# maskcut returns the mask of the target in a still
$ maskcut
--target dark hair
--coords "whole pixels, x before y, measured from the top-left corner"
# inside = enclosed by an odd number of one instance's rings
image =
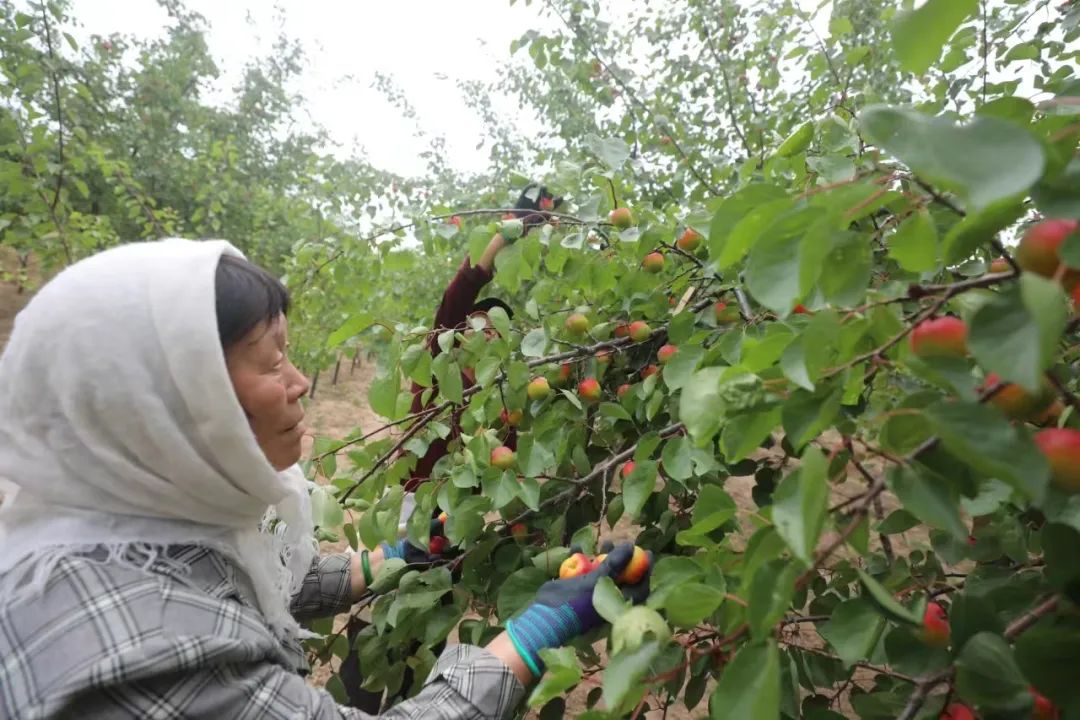
[[[499,307],[503,309],[509,318],[513,319],[514,313],[510,306],[505,302],[497,298],[489,297],[477,301],[473,306],[472,312],[486,312],[495,307]]]
[[[222,255],[216,270],[215,283],[216,314],[219,337],[223,349],[228,349],[239,341],[261,322],[268,321],[288,312],[290,301],[288,291],[282,283],[265,270],[242,258],[230,255]]]

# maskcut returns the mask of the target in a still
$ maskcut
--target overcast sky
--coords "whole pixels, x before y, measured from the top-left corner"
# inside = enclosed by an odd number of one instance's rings
[[[494,80],[496,65],[507,61],[511,41],[539,22],[536,5],[528,7],[520,0],[512,7],[508,0],[466,0],[462,3],[436,0],[185,0],[186,6],[208,19],[210,51],[232,85],[247,58],[266,52],[283,26],[288,36],[302,42],[309,60],[300,85],[313,119],[326,128],[346,152],[359,146],[376,166],[407,175],[419,175],[426,169],[418,154],[426,145],[413,137],[414,123],[407,121],[371,85],[376,71],[392,74],[418,112],[420,122],[429,134],[446,136],[450,164],[462,170],[480,171],[486,167],[486,150],[475,150],[483,132],[478,118],[463,104],[455,80]],[[142,37],[160,36],[169,18],[154,0],[75,0],[72,13],[82,25],[80,40],[92,34],[129,33]],[[502,110],[513,113],[515,108],[508,103]]]

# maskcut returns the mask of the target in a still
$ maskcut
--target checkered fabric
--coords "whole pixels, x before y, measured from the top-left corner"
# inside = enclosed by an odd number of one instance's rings
[[[328,693],[308,685],[299,672],[306,668],[300,645],[283,646],[273,635],[252,603],[245,578],[220,553],[200,547],[178,545],[143,570],[105,562],[105,551],[65,558],[54,570],[44,592],[30,601],[0,607],[0,718],[203,718],[247,720],[372,718],[364,712],[336,704]],[[525,692],[506,665],[483,649],[461,645],[444,652],[420,693],[377,717],[399,720],[429,718],[440,720],[508,718]],[[335,555],[318,558],[293,602],[297,618],[334,614],[349,608],[349,556]]]

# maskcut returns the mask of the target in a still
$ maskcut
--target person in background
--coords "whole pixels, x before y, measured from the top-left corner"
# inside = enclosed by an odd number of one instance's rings
[[[169,240],[120,246],[77,263],[46,284],[16,318],[14,330],[0,361],[0,472],[6,495],[0,520],[0,718],[154,718],[365,719],[373,716],[335,702],[328,692],[307,684],[300,620],[347,611],[367,590],[385,557],[411,556],[405,541],[350,555],[317,556],[307,483],[299,469],[304,413],[300,400],[309,385],[288,359],[288,292],[274,277],[248,262],[227,242]],[[619,577],[633,550],[623,544],[591,574],[548,583],[486,648],[455,644],[443,652],[418,695],[385,711],[383,718],[493,719],[509,717],[543,667],[539,654],[602,624],[591,598],[600,577]],[[648,592],[648,577],[623,592],[639,603]]]
[[[433,357],[440,354],[441,349],[437,342],[438,334],[449,329],[465,329],[471,316],[480,315],[486,318],[488,311],[495,307],[501,307],[511,319],[514,311],[506,302],[494,297],[478,299],[480,292],[493,278],[497,256],[510,242],[497,232],[489,242],[475,266],[465,257],[445,290],[435,315],[427,343]],[[360,617],[350,618],[347,630],[350,651],[342,662],[340,675],[347,680],[347,693],[351,705],[374,712],[385,703],[383,692],[363,690],[364,677],[355,640],[369,624]],[[407,521],[413,510],[412,494],[419,485],[429,479],[436,463],[449,453],[449,445],[460,433],[457,413],[453,414],[450,434],[445,438],[434,438],[423,456],[419,457],[411,473],[402,482],[405,492],[399,529],[404,533]],[[522,220],[524,234],[548,220],[547,212],[559,208],[563,198],[556,198],[543,186],[531,183],[521,193],[515,204],[515,215]],[[435,401],[437,386],[426,387],[415,382],[411,386],[412,398],[411,413],[418,413]],[[476,382],[473,371],[467,368],[462,371],[463,388],[468,388]],[[505,439],[507,446],[516,449],[516,433],[511,427]],[[403,690],[412,684],[412,674],[409,668],[402,684]],[[489,322],[483,332],[490,334],[496,332]],[[415,653],[419,646],[414,644],[409,653]]]
[[[496,258],[501,250],[510,243],[498,232],[492,238],[474,267],[470,262],[469,256],[465,258],[444,292],[441,303],[437,309],[428,342],[433,357],[442,352],[437,342],[438,334],[449,329],[464,329],[470,317],[477,314],[485,317],[490,309],[500,306],[512,319],[513,311],[506,303],[496,298],[477,299],[482,288],[493,278]],[[525,235],[534,227],[546,222],[550,216],[546,213],[555,210],[562,204],[563,198],[552,196],[545,186],[531,184],[522,192],[515,205],[515,214],[522,220]],[[433,440],[408,477],[403,482],[406,491],[414,491],[419,484],[429,479],[436,462],[448,454],[448,446],[460,433],[455,417],[451,433],[444,439]],[[437,392],[414,382],[412,386],[412,413],[418,413],[431,404]],[[464,388],[473,386],[475,379],[470,368],[462,372]],[[512,449],[516,444],[516,435],[511,428],[506,443]],[[485,332],[493,333],[494,329],[489,325]],[[424,396],[427,391],[429,400],[425,403]]]

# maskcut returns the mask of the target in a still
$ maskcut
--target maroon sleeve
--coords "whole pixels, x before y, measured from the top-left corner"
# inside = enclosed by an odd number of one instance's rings
[[[480,290],[491,280],[492,274],[482,268],[472,266],[467,256],[446,289],[434,319],[432,336],[429,341],[433,355],[439,354],[440,350],[435,339],[439,332],[464,325],[466,319],[475,303]]]
[[[428,343],[434,356],[442,352],[437,343],[437,336],[439,332],[464,325],[480,291],[492,279],[492,274],[482,268],[472,266],[470,260],[466,257],[445,291],[441,302],[436,312],[431,336]],[[428,478],[436,462],[448,452],[448,441],[441,439],[436,439],[431,443],[426,454],[420,458],[410,477],[403,481],[406,491],[413,491],[419,483]],[[412,396],[411,412],[415,414],[425,409],[421,397],[427,388],[414,382],[411,388]],[[434,391],[430,396],[435,397]]]

